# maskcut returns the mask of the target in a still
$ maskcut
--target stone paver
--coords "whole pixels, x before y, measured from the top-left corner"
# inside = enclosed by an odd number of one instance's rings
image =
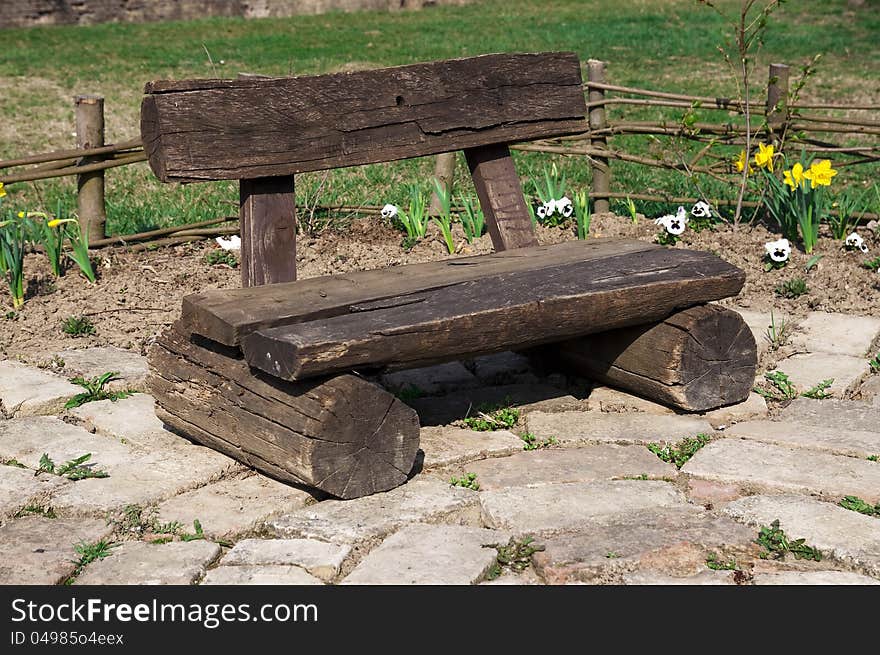
[[[845,571],[817,571],[813,572],[795,571],[782,571],[771,573],[756,573],[753,580],[753,584],[758,585],[880,585],[880,580],[856,573]]]
[[[728,504],[723,511],[734,518],[751,526],[769,525],[778,518],[781,527],[791,539],[804,538],[808,545],[818,548],[823,554],[856,567],[874,576],[880,576],[880,519],[868,516],[828,503],[818,501],[798,495],[762,495],[746,497]]]
[[[380,538],[406,524],[417,522],[428,522],[473,525],[479,525],[478,492],[451,486],[446,482],[423,475],[391,491],[346,501],[328,500],[269,521],[269,525],[279,536],[313,538],[339,543],[351,543]]]
[[[225,474],[243,468],[237,462],[213,450],[192,445],[131,456],[127,464],[115,466],[109,477],[100,479],[85,479],[63,488],[52,497],[52,506],[60,513],[67,515],[94,515],[117,509],[129,504],[147,505],[158,502],[218,479]]]
[[[777,370],[784,372],[801,391],[805,391],[826,379],[834,379],[829,391],[841,396],[867,371],[866,358],[824,353],[809,353],[807,354],[797,354],[777,362]]]
[[[831,398],[823,400],[817,400],[800,397],[791,402],[787,407],[780,412],[779,419],[783,421],[796,421],[814,425],[831,427],[843,430],[851,430],[873,432],[880,432],[880,410],[868,403]]]
[[[735,439],[721,439],[708,444],[683,466],[682,471],[696,477],[723,482],[741,483],[759,489],[774,489],[834,497],[857,495],[872,503],[880,502],[880,467],[876,462],[800,449]]]
[[[411,390],[419,392],[425,395],[434,395],[450,391],[477,386],[478,380],[461,362],[455,361],[427,367],[399,371],[383,375],[381,379],[383,385],[392,390]]]
[[[747,309],[737,307],[733,309],[739,313],[751,331],[755,339],[758,351],[759,360],[768,351],[769,344],[765,336],[768,328],[771,324],[771,315],[769,311],[766,312]],[[792,322],[793,318],[786,314],[774,312],[774,318],[778,326],[783,318],[787,324]]]
[[[428,468],[447,465],[494,456],[512,454],[523,449],[524,442],[514,434],[505,430],[480,432],[448,426],[431,426],[420,429],[420,446],[424,454],[423,467]]]
[[[162,421],[155,416],[155,402],[152,396],[139,393],[129,397],[114,401],[106,400],[87,403],[78,408],[72,409],[70,413],[80,419],[101,434],[115,437],[147,449],[164,448],[187,444],[187,440],[164,429]]]
[[[533,555],[536,569],[546,582],[556,584],[580,581],[590,583],[616,581],[621,574],[641,568],[678,576],[697,574],[705,569],[708,552],[741,551],[749,549],[756,532],[724,516],[714,516],[693,505],[681,505],[665,509],[644,509],[634,513],[599,517],[588,523],[577,534],[564,534],[542,542],[546,549]]]
[[[658,481],[640,481],[620,480],[585,483],[568,483],[529,488],[519,487],[480,492],[480,498],[484,525],[491,528],[513,531],[517,534],[543,533],[547,534],[585,529],[596,522],[599,517],[630,513],[652,508],[680,507],[687,505],[683,495],[670,483]]]
[[[495,562],[498,551],[486,545],[507,542],[508,536],[497,531],[465,526],[416,524],[405,527],[384,540],[382,544],[370,552],[344,580],[341,584],[418,584],[465,585],[477,583]]]
[[[676,414],[672,408],[611,387],[599,386],[591,390],[587,399],[590,410],[611,413],[636,412],[643,412],[651,414]]]
[[[880,412],[877,412],[875,431],[871,432],[855,430],[843,425],[832,427],[818,425],[808,422],[785,420],[779,422],[766,420],[750,421],[733,426],[725,432],[726,436],[763,442],[767,443],[813,449],[840,455],[848,455],[861,458],[880,453]]]
[[[508,351],[500,353],[478,357],[473,360],[473,370],[476,377],[484,384],[498,385],[510,383],[516,376],[530,371],[529,359],[522,355]]]
[[[59,487],[71,483],[63,477],[45,474],[35,476],[33,470],[6,465],[0,465],[0,519],[11,516],[27,505],[38,504]]]
[[[207,535],[214,537],[231,537],[252,529],[259,523],[272,516],[302,508],[313,496],[306,491],[256,474],[247,476],[221,480],[182,494],[161,503],[158,507],[158,520],[162,523],[176,521],[187,527],[193,525],[193,521],[198,519]]]
[[[257,566],[251,565],[230,567],[220,566],[207,572],[201,584],[206,585],[320,585],[325,583],[297,566],[271,565]]]
[[[677,442],[686,437],[691,437],[701,433],[713,433],[711,425],[703,418],[674,415],[656,415],[644,413],[616,414],[608,414],[600,412],[577,412],[569,411],[556,413],[536,412],[529,414],[526,418],[526,429],[534,434],[540,439],[554,437],[563,443],[591,442],[634,443],[642,444],[665,441]]]
[[[688,487],[687,496],[693,502],[700,503],[707,507],[715,507],[739,498],[745,495],[739,485],[735,484],[716,482],[697,478],[693,478],[688,481]]]
[[[86,463],[112,474],[116,470],[129,464],[133,453],[132,449],[114,438],[90,433],[82,427],[66,423],[55,417],[43,416],[34,416],[14,419],[0,422],[0,458],[13,458],[33,469],[38,469],[41,455],[46,454],[58,465],[91,452],[91,457]]]
[[[107,384],[107,388],[113,390],[120,390],[124,389],[144,391],[148,369],[146,358],[135,352],[111,346],[74,350],[62,350],[55,355],[64,361],[64,373],[70,377],[80,376],[86,379],[90,379],[108,372],[116,372],[115,379]]]
[[[153,544],[142,542],[126,542],[112,548],[108,557],[90,563],[76,579],[75,585],[191,585],[204,575],[206,567],[220,554],[220,546],[205,540],[196,540],[188,542],[175,542],[164,544]]]
[[[507,457],[490,459],[471,463],[462,468],[462,472],[476,472],[480,489],[486,491],[509,487],[532,487],[558,483],[581,482],[646,475],[650,478],[674,477],[679,473],[673,465],[662,461],[644,447],[602,444],[571,448],[558,449],[552,448],[520,453]]]
[[[838,313],[810,312],[807,317],[799,321],[798,329],[792,336],[792,344],[811,353],[828,353],[834,355],[848,355],[862,358],[868,351],[873,341],[880,332],[880,318],[850,315]]]
[[[24,416],[62,412],[66,400],[83,391],[83,388],[73,384],[61,377],[14,361],[5,360],[0,362],[0,405],[7,416]]]
[[[733,573],[729,571],[721,571],[705,570],[695,575],[682,577],[673,576],[651,571],[640,571],[624,574],[623,579],[623,584],[628,585],[696,585],[700,586],[731,585],[735,584]]]
[[[719,429],[728,427],[733,424],[753,419],[767,418],[768,410],[766,400],[759,394],[751,392],[746,400],[742,402],[707,412],[702,415],[714,428]]]
[[[489,406],[513,405],[520,410],[521,416],[538,411],[557,411],[587,409],[587,401],[578,399],[567,394],[558,387],[545,384],[514,384],[501,386],[491,386],[453,393],[439,397],[416,398],[405,402],[417,411],[422,425],[446,425],[473,415],[480,407]]]
[[[220,563],[222,567],[255,566],[291,566],[300,567],[312,575],[326,581],[330,581],[338,575],[345,560],[351,552],[351,546],[309,539],[245,539],[238,542],[223,558]]]
[[[84,542],[92,543],[109,537],[113,529],[102,519],[52,519],[35,516],[29,516],[7,522],[0,529],[0,550],[3,554],[0,564],[0,585],[49,585],[60,584],[73,573],[78,556],[74,549],[75,545]]]

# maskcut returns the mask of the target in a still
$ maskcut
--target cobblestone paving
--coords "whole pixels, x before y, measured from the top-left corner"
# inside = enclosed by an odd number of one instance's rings
[[[419,388],[422,396],[411,401],[425,426],[413,479],[392,492],[341,502],[271,480],[216,452],[194,444],[166,430],[153,413],[153,399],[145,393],[146,361],[130,352],[107,348],[58,353],[64,367],[45,371],[13,361],[0,361],[0,546],[8,555],[0,565],[0,584],[678,584],[879,584],[880,568],[880,374],[872,373],[867,360],[880,349],[880,319],[813,313],[799,323],[788,346],[772,350],[762,335],[770,317],[743,311],[761,347],[760,383],[767,365],[787,373],[801,390],[833,376],[833,399],[769,403],[755,393],[743,404],[697,415],[686,415],[629,394],[556,375],[538,377],[523,357],[509,353],[385,376],[387,387]],[[74,375],[98,375],[108,370],[122,371],[114,388],[139,392],[118,401],[103,400],[65,411],[65,401],[83,389],[68,382]],[[476,404],[506,402],[520,409],[519,421],[507,430],[476,432],[458,422]],[[801,539],[822,553],[820,561],[767,551],[756,538],[776,521],[789,540]],[[712,439],[680,467],[655,455],[648,444],[674,444],[700,433]],[[58,474],[58,466],[87,454],[84,476]],[[498,566],[499,555],[518,563],[518,567]],[[55,473],[45,471],[44,454],[54,462]],[[449,484],[452,478],[464,478],[465,486]]]

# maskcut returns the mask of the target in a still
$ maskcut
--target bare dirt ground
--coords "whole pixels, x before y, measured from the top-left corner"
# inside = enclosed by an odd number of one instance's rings
[[[179,317],[182,296],[210,288],[232,288],[240,285],[240,271],[225,264],[206,264],[205,255],[218,246],[211,240],[136,252],[120,246],[97,251],[99,280],[91,286],[73,268],[54,281],[43,257],[33,253],[26,258],[27,302],[19,312],[10,312],[8,293],[0,290],[0,304],[7,306],[0,316],[0,359],[11,358],[35,364],[44,363],[60,350],[110,344],[143,353],[155,335]],[[747,280],[741,295],[721,302],[733,308],[772,309],[795,318],[813,310],[880,316],[880,275],[861,266],[865,260],[880,255],[880,236],[863,227],[860,231],[870,252],[846,251],[841,242],[821,237],[815,253],[823,255],[818,265],[805,272],[808,255],[795,249],[786,268],[765,273],[762,266],[763,244],[779,237],[761,226],[742,226],[736,231],[727,224],[698,233],[686,232],[676,247],[711,251],[747,272]],[[357,219],[346,232],[326,232],[315,238],[299,237],[297,258],[300,278],[441,259],[449,256],[436,230],[408,252],[401,247],[402,236],[376,218]],[[610,214],[594,215],[590,237],[626,237],[653,241],[659,229],[651,220],[640,217],[638,223]],[[87,315],[95,326],[95,335],[72,338],[60,329],[64,318]],[[781,282],[798,277],[804,278],[810,291],[796,299],[785,299],[773,292]],[[492,251],[488,235],[469,246],[458,231],[456,243],[461,243],[455,257]],[[571,229],[538,227],[540,243],[553,243],[575,238]]]

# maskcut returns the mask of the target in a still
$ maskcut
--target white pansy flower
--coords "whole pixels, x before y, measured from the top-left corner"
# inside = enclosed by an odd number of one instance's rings
[[[224,250],[240,250],[241,246],[241,241],[239,235],[233,235],[228,239],[221,237],[216,237],[215,240],[218,245]]]
[[[398,207],[392,204],[386,204],[381,211],[381,216],[386,219],[390,219],[396,217],[398,213]]]
[[[688,214],[683,206],[679,206],[676,213],[675,218],[683,224],[687,223],[689,219]]]
[[[668,214],[655,219],[655,223],[664,227],[668,233],[676,236],[680,235],[684,232],[686,221],[682,219],[679,215],[676,215]]]
[[[791,252],[791,247],[789,241],[784,238],[776,241],[765,243],[764,247],[771,260],[775,262],[784,262],[788,260]]]
[[[571,216],[573,212],[573,206],[571,200],[565,196],[555,202],[556,211],[560,213],[563,217],[567,218]]]
[[[537,216],[541,218],[551,217],[556,209],[556,201],[551,199],[540,206],[537,210]]]
[[[861,236],[854,232],[846,237],[845,244],[847,248],[858,249],[864,253],[868,253],[868,248]]]
[[[691,210],[691,215],[697,218],[707,218],[711,216],[711,206],[706,202],[701,200],[695,203]]]

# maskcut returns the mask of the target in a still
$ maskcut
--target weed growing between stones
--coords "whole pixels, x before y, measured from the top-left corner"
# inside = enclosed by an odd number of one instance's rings
[[[800,396],[820,400],[832,397],[834,393],[826,391],[833,385],[834,379],[826,379],[800,394],[796,386],[784,372],[778,370],[763,374],[769,384],[753,387],[754,391],[768,400],[782,403],[796,398]]]
[[[710,552],[707,557],[706,562],[707,567],[712,570],[731,570],[735,571],[739,569],[736,560],[732,558],[726,561],[721,560],[717,554],[713,552]]]
[[[44,518],[53,519],[57,518],[57,515],[52,507],[29,504],[19,510],[15,513],[14,518],[19,518],[30,515],[36,515],[44,517]]]
[[[648,449],[662,460],[666,462],[672,463],[679,469],[700,449],[706,445],[711,441],[711,436],[701,433],[693,437],[689,437],[682,440],[676,444],[670,444],[662,445],[658,443],[651,443],[647,445]]]
[[[91,543],[84,541],[74,546],[75,553],[80,556],[78,560],[74,560],[76,567],[73,573],[65,580],[64,584],[69,585],[73,584],[76,578],[81,574],[83,569],[89,564],[94,561],[105,558],[111,554],[110,549],[119,545],[105,540],[101,540]]]
[[[777,350],[788,342],[790,336],[791,326],[791,322],[787,322],[782,317],[778,323],[776,320],[773,312],[771,309],[771,322],[765,331],[764,338],[768,343],[771,351]]]
[[[880,503],[873,506],[857,496],[853,496],[847,495],[839,503],[840,506],[846,509],[870,516],[880,517]]]
[[[528,432],[520,436],[521,439],[524,443],[523,450],[527,451],[531,451],[550,447],[558,444],[558,440],[552,436],[544,440],[539,440],[532,432]]]
[[[12,466],[19,468],[27,468],[26,466],[14,458],[0,458],[0,465]]]
[[[880,456],[876,455],[872,455],[865,458],[869,461],[878,462],[879,459],[880,461]]]
[[[92,468],[93,464],[85,464],[91,457],[91,453],[87,453],[83,455],[58,466],[52,460],[45,452],[41,457],[39,463],[38,473],[43,472],[63,477],[73,481],[91,478],[104,478],[109,477],[109,474],[103,470]]]
[[[131,396],[134,392],[126,390],[110,392],[104,389],[105,385],[116,378],[117,372],[107,372],[99,376],[96,376],[88,380],[78,376],[71,379],[71,382],[84,388],[87,391],[77,394],[65,403],[65,409],[77,408],[86,403],[107,399],[114,402],[119,399]]]
[[[450,481],[450,485],[470,489],[477,491],[481,489],[475,473],[470,472],[464,474],[459,478],[451,477]]]
[[[870,368],[873,373],[880,373],[880,350],[873,358],[868,360],[868,364]]]
[[[829,398],[834,394],[826,391],[833,383],[834,379],[826,379],[806,391],[801,395],[804,397],[820,400]]]
[[[823,554],[816,548],[806,545],[804,539],[791,540],[780,527],[780,522],[777,518],[769,526],[762,526],[755,542],[766,550],[758,555],[762,559],[783,559],[787,553],[792,553],[796,559],[804,559],[820,562]]]
[[[465,417],[461,422],[464,426],[476,431],[492,431],[508,429],[512,428],[518,422],[520,415],[519,410],[509,406],[510,402],[509,399],[505,399],[503,406],[482,406],[477,409],[477,415]]]
[[[526,537],[521,540],[511,537],[507,545],[497,544],[485,544],[484,548],[495,548],[498,552],[496,560],[487,574],[487,580],[493,580],[500,576],[505,568],[519,573],[531,565],[531,556],[536,552],[542,551],[546,548],[540,544],[534,544],[534,537]]]

